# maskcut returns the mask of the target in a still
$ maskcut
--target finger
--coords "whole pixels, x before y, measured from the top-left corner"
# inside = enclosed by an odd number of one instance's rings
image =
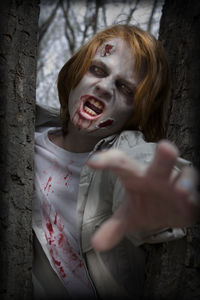
[[[141,165],[134,161],[129,158],[126,154],[121,151],[117,150],[109,150],[107,151],[98,153],[93,156],[88,160],[87,164],[91,167],[95,169],[110,169],[116,173],[117,175],[121,177],[122,181],[125,181],[131,178],[131,180],[138,179],[138,177],[142,176],[144,172],[144,168]]]
[[[172,186],[176,185],[176,184],[179,179],[181,175],[181,172],[177,170],[174,168],[173,169],[170,177],[170,181],[172,185]]]
[[[197,188],[199,177],[196,170],[193,168],[189,167],[185,167],[181,173],[180,177],[179,178],[176,183],[176,186],[178,190],[180,190],[185,191],[189,193],[189,198],[188,196],[189,201],[194,203],[195,204],[199,205],[198,197]]]
[[[173,144],[168,141],[162,141],[158,143],[155,155],[153,160],[147,172],[148,175],[157,177],[159,178],[168,179],[172,171],[174,165],[176,161],[178,154],[178,150]]]
[[[131,209],[130,204],[129,198],[127,198],[123,200],[121,204],[110,218],[102,224],[100,228],[97,230],[92,238],[92,246],[98,251],[105,251],[110,249],[117,245],[128,232],[139,231],[137,230],[141,229],[140,222],[137,222],[137,216],[134,216]],[[140,215],[140,219],[143,217]]]

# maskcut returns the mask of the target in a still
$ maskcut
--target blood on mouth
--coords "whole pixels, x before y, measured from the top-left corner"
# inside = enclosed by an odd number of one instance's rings
[[[73,118],[72,116],[72,121],[79,130],[84,129],[85,129],[91,132],[98,130],[98,128],[105,128],[110,126],[113,124],[114,120],[110,118],[107,119],[102,121],[98,124],[98,122],[95,124],[95,121],[101,117],[105,111],[105,106],[104,102],[92,96],[88,95],[83,95],[85,96],[81,96],[81,104],[74,113]],[[92,128],[93,123],[94,125]]]
[[[95,98],[90,98],[92,99],[89,99],[85,102],[83,107],[85,112],[92,116],[96,116],[99,115],[103,112],[104,104],[97,100],[93,99]]]

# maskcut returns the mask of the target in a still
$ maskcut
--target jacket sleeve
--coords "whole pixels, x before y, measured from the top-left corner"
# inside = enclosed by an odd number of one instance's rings
[[[40,132],[44,130],[45,128],[50,127],[61,127],[60,118],[59,109],[52,107],[49,106],[36,104],[36,113],[35,128],[36,132]]]
[[[186,228],[163,228],[163,229],[151,231],[141,232],[129,234],[127,236],[132,242],[135,246],[139,246],[145,243],[149,243],[150,244],[166,242],[182,238],[186,235]],[[119,178],[117,178],[115,183],[113,197],[113,210],[114,212],[123,200],[125,196],[125,192],[124,188],[121,183]],[[136,152],[134,159],[138,159],[142,163],[147,165],[151,162],[155,149],[155,148],[152,144],[152,152],[150,148],[147,153],[147,150],[143,151],[144,145],[141,147],[137,147]],[[179,172],[186,166],[190,166],[191,164],[190,162],[182,158],[178,158],[174,168]],[[151,148],[151,144],[147,148],[150,146]],[[139,158],[142,157],[142,159]],[[144,153],[145,152],[145,156]]]

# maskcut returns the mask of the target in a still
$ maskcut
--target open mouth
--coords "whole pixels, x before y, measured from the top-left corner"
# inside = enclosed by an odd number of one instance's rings
[[[92,117],[96,117],[102,114],[104,109],[104,103],[97,99],[92,97],[89,97],[85,100],[87,101],[84,101],[82,109],[84,110],[82,111]]]

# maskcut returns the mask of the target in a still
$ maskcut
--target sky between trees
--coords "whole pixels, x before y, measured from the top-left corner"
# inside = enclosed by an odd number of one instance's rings
[[[39,28],[38,41],[39,39],[37,73],[37,78],[36,101],[41,104],[59,107],[59,102],[57,94],[57,89],[56,85],[58,72],[64,64],[77,49],[83,44],[95,33],[107,26],[118,23],[123,24],[133,24],[151,32],[154,36],[158,37],[159,25],[164,0],[137,0],[133,1],[127,0],[81,0],[59,0],[55,1],[45,0],[41,0],[40,9]]]

